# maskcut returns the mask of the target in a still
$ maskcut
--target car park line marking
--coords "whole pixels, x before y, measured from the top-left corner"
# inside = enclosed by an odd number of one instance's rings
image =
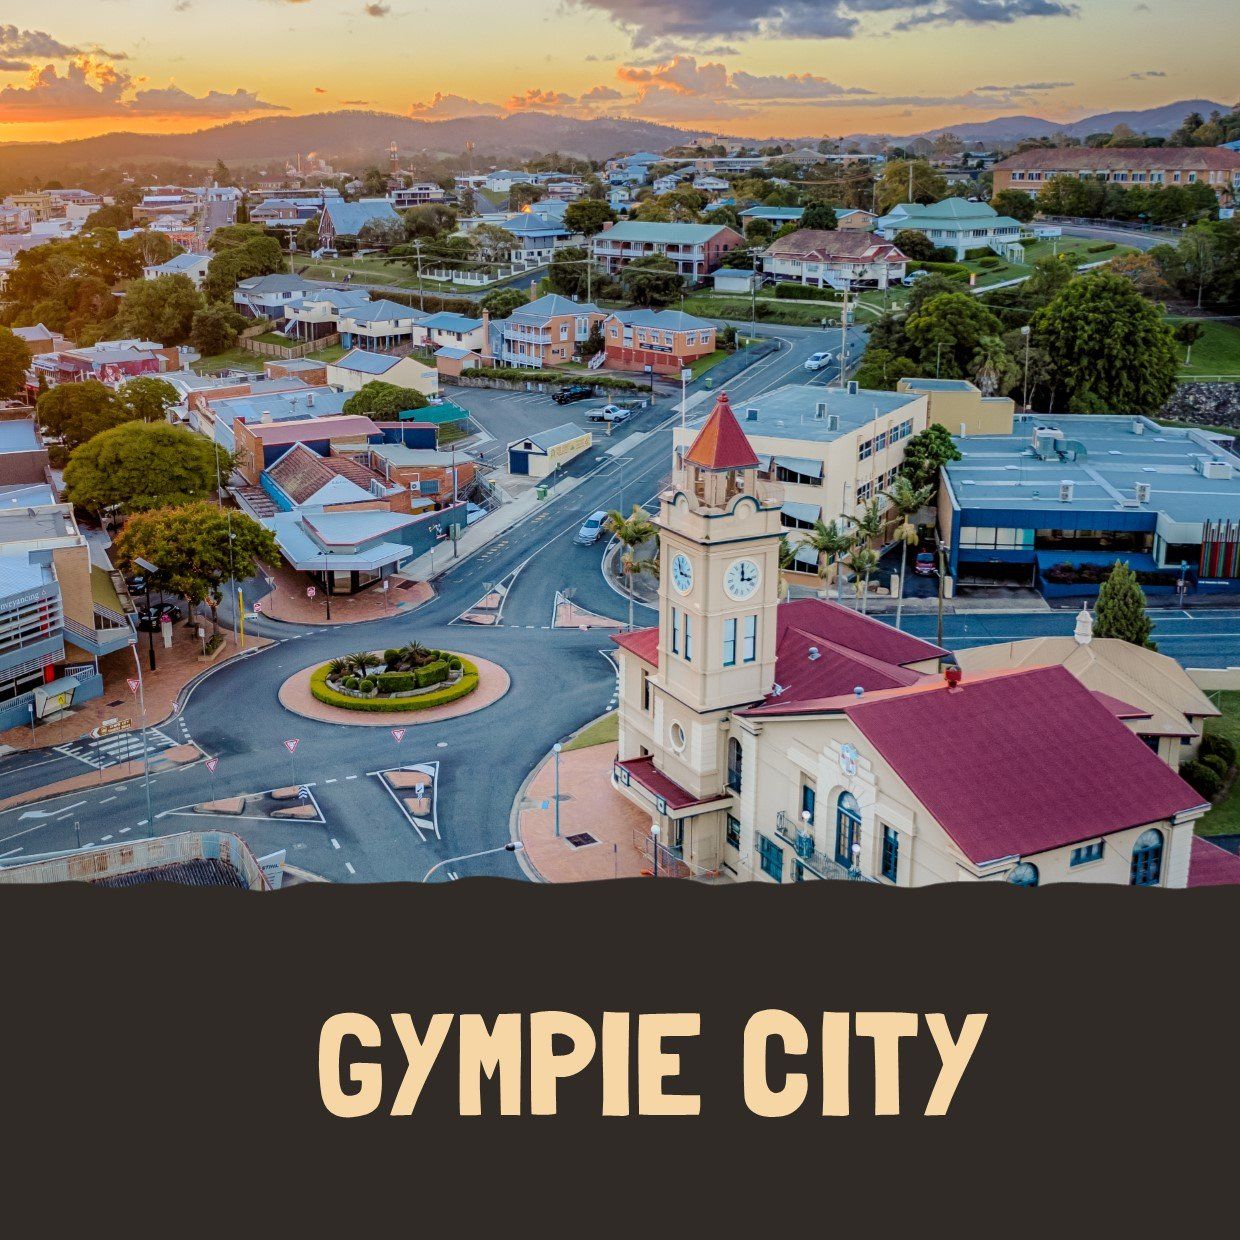
[[[114,801],[118,799],[116,796],[109,796],[111,797],[103,798],[100,802],[100,804],[107,804]]]
[[[346,868],[350,875],[355,875],[356,871],[351,863],[347,862],[345,864]]]
[[[359,777],[355,774],[346,776],[346,780],[354,780]]]
[[[127,826],[118,829],[118,834],[123,834],[127,833],[132,829]]]
[[[331,838],[331,843],[334,850],[339,850],[341,846],[336,838]]]
[[[330,778],[325,781],[325,784],[333,784],[338,782],[338,778]]]

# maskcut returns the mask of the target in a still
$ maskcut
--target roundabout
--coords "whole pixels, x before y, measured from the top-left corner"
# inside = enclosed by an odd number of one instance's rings
[[[497,663],[477,657],[455,656],[461,659],[463,675],[455,684],[435,689],[423,695],[436,704],[417,706],[418,696],[410,696],[406,707],[395,697],[382,701],[372,697],[351,697],[328,686],[331,662],[314,664],[304,668],[284,681],[278,692],[280,703],[292,713],[321,722],[368,727],[388,727],[397,724],[405,726],[449,720],[474,713],[494,704],[507,693],[511,683],[508,673]]]

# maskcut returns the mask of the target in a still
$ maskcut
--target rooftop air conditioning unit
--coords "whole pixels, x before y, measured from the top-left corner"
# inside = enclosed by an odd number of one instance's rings
[[[1144,422],[1139,418],[1134,418],[1132,422],[1132,433],[1135,435],[1142,435],[1144,432]]]
[[[1199,471],[1205,478],[1218,480],[1231,478],[1233,473],[1232,463],[1221,459],[1202,456],[1197,461]]]
[[[748,407],[746,410],[746,421],[755,422],[758,420],[759,410],[755,407]]]
[[[839,414],[829,414],[826,419],[826,429],[832,431],[840,429]]]
[[[1149,503],[1151,492],[1151,486],[1147,483],[1136,483],[1134,487],[1136,503],[1140,505]]]
[[[859,390],[859,383],[855,380],[849,380],[847,384],[847,391],[849,395],[857,395]]]
[[[815,407],[815,419],[820,420],[825,419],[827,412],[827,405],[825,401],[817,401]]]
[[[1074,495],[1074,484],[1072,481],[1062,480],[1059,487],[1059,499],[1061,503],[1068,503],[1072,502]]]

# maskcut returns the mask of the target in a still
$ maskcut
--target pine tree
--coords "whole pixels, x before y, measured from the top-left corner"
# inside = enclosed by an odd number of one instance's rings
[[[1145,596],[1132,569],[1123,561],[1116,561],[1109,577],[1101,587],[1094,616],[1093,635],[1100,638],[1117,638],[1138,646],[1156,650],[1158,646],[1151,640],[1152,622],[1146,610]]]

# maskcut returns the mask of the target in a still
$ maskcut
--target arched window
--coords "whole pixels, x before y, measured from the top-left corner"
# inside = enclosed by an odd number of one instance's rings
[[[842,792],[837,801],[836,824],[837,831],[836,844],[836,862],[842,866],[850,867],[854,864],[853,845],[860,840],[861,820],[860,808],[854,796],[848,792]]]
[[[1164,842],[1162,831],[1152,828],[1143,833],[1137,840],[1133,850],[1131,863],[1130,884],[1136,886],[1158,885],[1160,880],[1162,855]]]
[[[1008,876],[1008,882],[1012,885],[1027,887],[1035,887],[1039,885],[1039,871],[1037,866],[1028,862],[1021,862],[1015,866]]]
[[[733,737],[728,740],[728,756],[727,785],[730,790],[740,793],[742,784],[742,773],[743,759],[742,750],[739,740]]]

